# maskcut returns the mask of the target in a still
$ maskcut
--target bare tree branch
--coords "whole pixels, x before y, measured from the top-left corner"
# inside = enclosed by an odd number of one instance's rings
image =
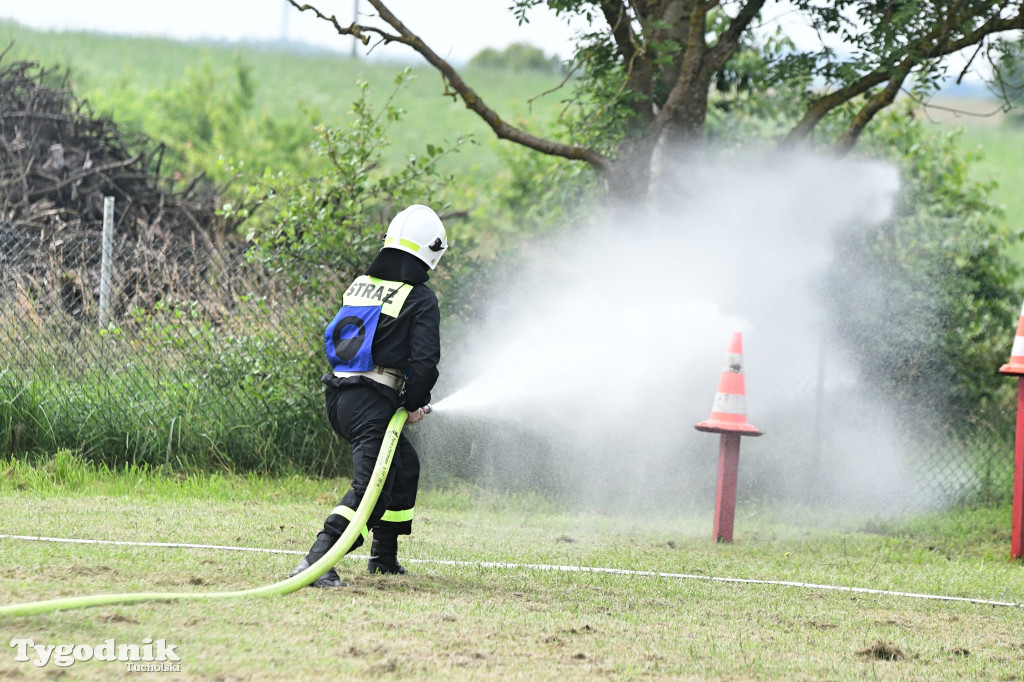
[[[611,160],[595,150],[542,138],[507,123],[496,112],[486,105],[480,97],[462,78],[460,74],[399,20],[381,0],[369,0],[382,19],[398,33],[391,34],[377,28],[354,24],[346,28],[340,25],[334,17],[328,17],[311,5],[300,5],[293,0],[288,2],[301,11],[311,10],[320,18],[333,24],[340,35],[362,37],[372,33],[378,35],[385,43],[398,42],[412,48],[441,73],[446,82],[463,101],[467,108],[473,111],[489,125],[499,139],[506,139],[539,152],[572,160],[585,161],[605,174],[611,169]]]
[[[1005,19],[996,14],[974,30],[967,33],[957,40],[949,40],[947,34],[950,15],[944,24],[936,26],[913,41],[904,52],[903,60],[895,65],[882,65],[841,89],[823,96],[811,103],[803,117],[785,137],[781,144],[785,146],[804,140],[821,120],[833,110],[888,80],[886,87],[870,99],[856,116],[870,113],[865,124],[879,111],[893,101],[907,75],[914,67],[931,60],[947,56],[981,42],[989,35],[1024,28],[1024,3],[1014,15]],[[856,119],[836,144],[840,149],[848,142],[850,134],[854,143],[863,129]],[[876,106],[880,102],[886,102],[881,106]]]
[[[144,153],[140,152],[133,157],[86,169],[69,175],[62,180],[47,186],[38,187],[30,191],[29,199],[34,200],[42,196],[56,192],[92,175],[99,175],[114,170],[130,166],[142,160]]]
[[[287,0],[291,5],[302,12],[309,11],[313,12],[316,17],[333,25],[339,35],[351,35],[367,46],[370,41],[370,34],[377,34],[385,43],[394,42],[403,42],[399,36],[388,34],[376,27],[359,25],[353,22],[348,27],[344,27],[340,24],[335,15],[327,16],[314,6],[307,4],[300,4],[292,0]]]
[[[965,75],[970,72],[971,67],[975,59],[984,47],[984,38],[978,45],[976,49],[970,58],[965,64],[955,82],[957,86],[960,85]]]
[[[1011,107],[1010,103],[1004,100],[1003,103],[988,111],[982,112],[970,111],[964,108],[944,106],[935,104],[931,101],[924,100],[905,88],[901,88],[902,94],[922,108],[925,114],[930,116],[930,111],[933,110],[945,112],[952,114],[956,117],[990,118],[1007,112]]]
[[[893,102],[907,76],[910,72],[915,62],[908,56],[899,66],[884,88],[873,95],[857,113],[847,128],[834,145],[836,150],[843,155],[849,152],[856,143],[865,128],[875,115]]]
[[[886,74],[879,69],[868,74],[840,89],[823,96],[812,102],[808,107],[800,121],[793,127],[782,141],[782,146],[789,146],[805,139],[825,116],[836,108],[871,89],[886,80]]]
[[[527,104],[532,107],[533,102],[543,98],[565,87],[568,82],[576,75],[579,70],[579,64],[573,64],[572,68],[568,69],[565,73],[562,80],[556,85],[526,100]]]
[[[609,26],[619,52],[624,61],[631,62],[637,50],[637,40],[630,24],[630,20],[624,4],[614,0],[601,0],[600,7],[605,19]]]
[[[751,23],[758,15],[765,4],[765,0],[749,0],[739,11],[726,30],[711,50],[709,57],[708,66],[713,72],[722,68],[736,52],[739,46],[741,37],[748,29]]]

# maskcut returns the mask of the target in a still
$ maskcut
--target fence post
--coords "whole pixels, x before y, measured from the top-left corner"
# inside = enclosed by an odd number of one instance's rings
[[[112,253],[114,213],[114,197],[106,196],[104,200],[101,267],[98,324],[100,329],[105,328],[110,320]]]

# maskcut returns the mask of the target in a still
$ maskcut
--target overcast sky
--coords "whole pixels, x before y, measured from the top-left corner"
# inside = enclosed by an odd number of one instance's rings
[[[331,25],[308,12],[300,13],[284,0],[178,0],[159,2],[144,0],[0,0],[0,16],[38,29],[101,31],[118,34],[160,36],[178,39],[277,40],[284,38],[347,52],[352,48],[352,39],[339,37]],[[529,25],[519,27],[509,10],[510,0],[391,0],[387,6],[441,56],[455,62],[466,61],[486,46],[501,48],[513,42],[527,42],[563,58],[570,57],[573,31],[543,6],[531,12]],[[357,0],[311,0],[324,14],[335,14],[342,25],[351,24]],[[410,57],[412,52],[403,46],[374,50],[380,56],[394,58]],[[370,19],[373,8],[363,0],[358,2],[362,22]]]

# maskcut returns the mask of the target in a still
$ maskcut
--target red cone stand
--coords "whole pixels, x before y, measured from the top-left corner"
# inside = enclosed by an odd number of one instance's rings
[[[1011,558],[1020,559],[1024,553],[1024,308],[1023,306],[1012,348],[1010,361],[998,370],[1002,375],[1017,376],[1018,387],[1015,442],[1015,467],[1011,529]]]
[[[745,383],[742,368],[742,340],[740,332],[735,332],[732,337],[726,367],[722,373],[710,418],[695,425],[696,430],[721,434],[713,536],[716,542],[732,542],[737,484],[740,441],[741,436],[761,436],[762,432],[747,422],[746,413]]]

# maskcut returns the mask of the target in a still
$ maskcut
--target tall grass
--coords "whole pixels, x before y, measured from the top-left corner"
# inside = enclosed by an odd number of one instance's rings
[[[347,480],[305,476],[294,472],[271,477],[252,471],[237,473],[218,471],[180,471],[168,466],[133,463],[118,467],[86,458],[80,452],[59,448],[50,455],[36,454],[24,457],[11,456],[0,459],[0,492],[7,494],[18,492],[43,497],[70,495],[101,496],[121,496],[139,499],[230,501],[241,499],[277,500],[282,498],[321,501],[325,488],[341,491],[347,484]]]
[[[8,317],[0,329],[0,343],[15,338],[31,340],[14,347],[10,364],[0,374],[0,445],[6,453],[23,454],[71,449],[79,451],[84,458],[114,468],[129,466],[159,466],[181,471],[250,471],[279,474],[298,470],[330,476],[348,471],[346,450],[324,422],[319,377],[322,369],[318,350],[305,330],[318,328],[308,309],[298,306],[267,319],[266,310],[244,308],[216,327],[194,319],[185,324],[171,312],[156,320],[151,314],[142,329],[128,321],[123,328],[83,330],[67,348],[67,317],[55,312],[40,322],[37,316]]]

